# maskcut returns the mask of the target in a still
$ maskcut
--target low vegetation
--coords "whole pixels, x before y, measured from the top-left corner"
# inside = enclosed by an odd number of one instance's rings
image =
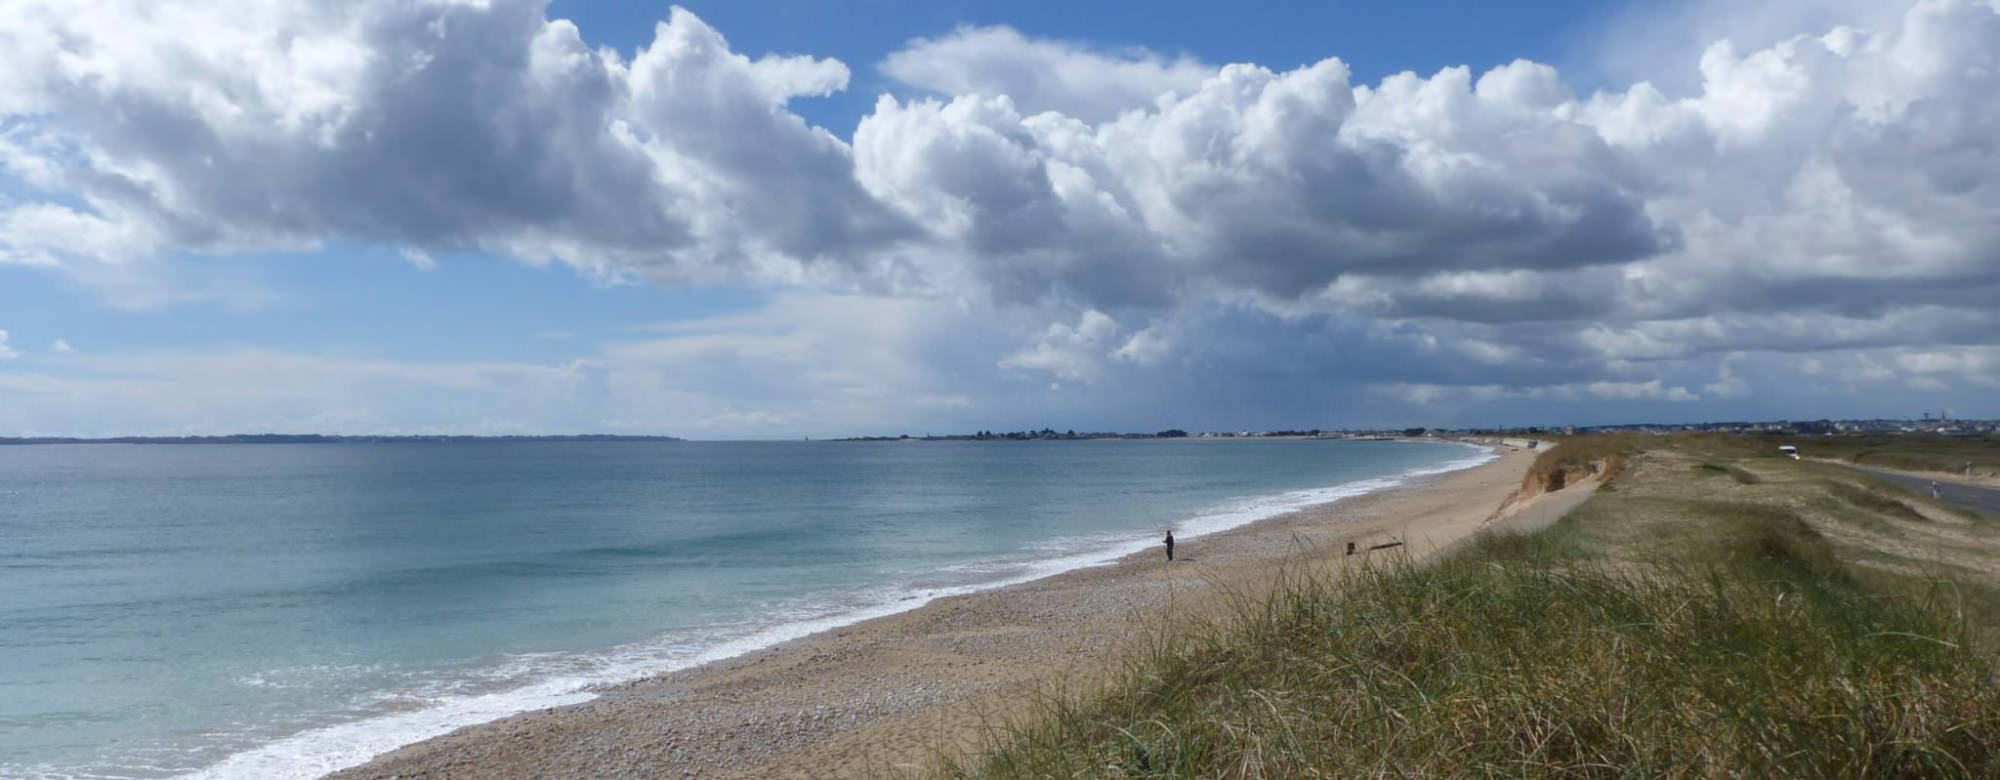
[[[1969,464],[1973,476],[1987,478],[2000,477],[2000,436],[1884,435],[1843,435],[1824,437],[1796,437],[1770,440],[1770,446],[1792,444],[1808,457],[1822,457],[1868,466],[1909,471],[1944,473],[1964,475]]]
[[[1837,499],[1858,509],[1892,517],[1901,520],[1923,522],[1927,519],[1909,504],[1894,495],[1905,492],[1892,486],[1880,485],[1855,484],[1842,481],[1831,481],[1827,483],[1828,492]]]
[[[1727,476],[1740,484],[1756,484],[1762,480],[1753,473],[1737,466],[1723,465],[1711,462],[1705,462],[1696,466],[1697,470],[1707,475]]]
[[[2000,776],[2000,695],[1994,659],[2000,531],[1967,521],[1944,523],[1925,497],[1898,495],[1830,466],[1773,459],[1696,439],[1616,442],[1535,465],[1554,469],[1607,461],[1624,464],[1618,491],[1602,492],[1553,528],[1533,535],[1491,535],[1446,560],[1295,578],[1269,598],[1248,602],[1235,621],[1168,630],[1104,692],[1055,700],[978,755],[943,760],[935,773],[947,777],[1339,777],[1369,775],[1904,777]]]
[[[1585,476],[1601,473],[1602,480],[1608,484],[1623,468],[1625,459],[1643,445],[1642,437],[1630,434],[1566,437],[1558,440],[1555,446],[1541,453],[1530,467],[1524,481],[1524,488],[1530,492],[1542,490],[1556,490]]]

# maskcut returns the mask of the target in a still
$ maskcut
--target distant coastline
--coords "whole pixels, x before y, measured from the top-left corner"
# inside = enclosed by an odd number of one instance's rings
[[[866,436],[846,437],[829,440],[843,442],[914,441],[1008,441],[1055,440],[1132,439],[1185,438],[1191,436],[1186,430],[1172,429],[1153,433],[1056,431],[1047,428],[1037,431],[1024,431],[1004,432],[982,431],[973,434]]]
[[[1362,441],[1408,441],[1413,442],[1456,441],[1464,438],[1483,436],[1491,438],[1494,434],[1448,433],[1441,431],[1427,435],[1420,429],[1400,431],[1343,431],[1325,430],[1211,431],[1191,432],[1177,428],[1153,433],[1141,432],[1098,432],[1058,431],[1044,429],[1037,431],[995,432],[983,431],[974,434],[863,436],[825,439],[834,442],[945,442],[968,441],[1061,441],[1183,439],[1213,440],[1234,439],[1316,439]]]
[[[807,436],[806,441],[847,442],[976,441],[1062,441],[1188,438],[1193,439],[1316,439],[1431,441],[1482,440],[1503,437],[1530,439],[1593,434],[1637,434],[1708,433],[1754,436],[1829,436],[1931,434],[1956,437],[2000,434],[2000,419],[1949,419],[1927,416],[1922,419],[1782,420],[1753,422],[1645,423],[1606,425],[1564,425],[1448,428],[1434,427],[1322,429],[1230,429],[1195,431],[1173,428],[1152,432],[1130,432],[1058,430],[977,431],[972,433],[875,435],[823,438]],[[0,437],[0,446],[43,444],[264,444],[505,442],[512,441],[573,442],[681,442],[685,438],[661,435],[576,434],[564,435],[350,435],[265,433],[196,436],[34,437]]]
[[[570,435],[511,435],[489,436],[461,435],[333,435],[311,434],[237,434],[212,436],[130,436],[97,438],[77,437],[0,437],[0,445],[91,444],[331,444],[354,443],[460,443],[529,441],[542,442],[677,442],[686,440],[677,437],[659,436],[594,434]]]

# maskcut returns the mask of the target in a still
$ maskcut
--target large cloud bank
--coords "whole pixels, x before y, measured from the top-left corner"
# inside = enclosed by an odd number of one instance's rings
[[[989,325],[1007,345],[986,364],[1001,375],[1109,388],[1144,382],[1160,404],[1210,393],[1186,375],[1229,373],[1333,383],[1407,402],[1594,399],[1667,403],[1738,397],[1800,376],[1927,389],[2000,388],[2000,3],[1983,0],[1918,0],[1868,28],[1814,29],[1753,51],[1719,40],[1674,65],[1698,72],[1698,86],[1670,93],[1645,82],[1580,96],[1553,67],[1522,60],[1478,74],[1460,67],[1357,84],[1338,58],[1287,71],[1032,39],[1006,28],[969,28],[912,43],[878,66],[910,91],[882,97],[847,137],[805,122],[790,104],[846,88],[848,65],[807,55],[743,55],[695,15],[676,8],[632,57],[586,45],[578,29],[532,0],[376,2],[23,2],[0,7],[0,165],[12,183],[0,204],[0,261],[45,266],[117,295],[129,278],[173,257],[365,244],[425,253],[480,252],[663,283],[722,282],[996,308]]]

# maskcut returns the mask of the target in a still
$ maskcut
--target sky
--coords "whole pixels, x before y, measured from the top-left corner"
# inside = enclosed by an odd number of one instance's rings
[[[2000,414],[2000,0],[1649,2],[1160,3],[738,0],[677,5],[571,0],[18,0],[0,5],[0,437],[295,433],[660,434],[715,439],[1053,429],[1108,430],[1504,426]]]

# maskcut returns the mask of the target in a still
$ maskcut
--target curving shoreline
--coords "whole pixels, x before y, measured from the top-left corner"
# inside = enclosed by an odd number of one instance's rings
[[[519,714],[406,746],[333,777],[540,777],[812,776],[873,774],[921,762],[938,749],[964,748],[1050,685],[1073,688],[1092,684],[1169,609],[1178,615],[1216,615],[1232,593],[1258,593],[1281,563],[1314,566],[1343,566],[1342,541],[1400,538],[1410,555],[1426,555],[1483,527],[1516,488],[1534,453],[1512,452],[1473,468],[1416,478],[1403,485],[1310,507],[1188,541],[1180,561],[1168,566],[1151,549],[1120,560],[992,590],[937,599],[922,607],[824,632],[738,657],[608,688],[589,702]]]

